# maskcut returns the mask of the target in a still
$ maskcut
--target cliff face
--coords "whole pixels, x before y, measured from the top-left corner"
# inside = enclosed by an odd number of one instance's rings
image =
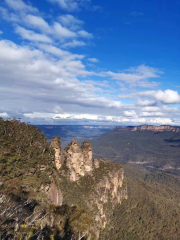
[[[62,206],[63,202],[63,195],[61,191],[56,185],[53,179],[52,180],[52,181],[49,187],[47,194],[48,198],[53,205]]]
[[[98,239],[100,229],[105,227],[109,221],[112,214],[113,210],[117,204],[121,204],[122,200],[127,198],[127,189],[124,183],[124,170],[119,164],[111,162],[105,159],[96,159],[92,160],[92,147],[89,142],[85,142],[79,147],[77,142],[74,138],[71,143],[64,149],[63,153],[63,157],[64,161],[61,168],[57,165],[56,158],[56,152],[62,153],[62,150],[56,148],[55,155],[55,165],[57,169],[63,176],[66,180],[66,186],[68,183],[68,189],[73,188],[74,184],[79,186],[77,187],[75,195],[79,190],[79,196],[83,199],[80,201],[85,203],[90,212],[93,212],[93,217],[95,222],[97,222],[98,228],[96,225],[96,239]],[[53,146],[60,146],[59,139],[55,138],[57,139],[53,139]],[[66,193],[62,188],[62,194],[66,195]],[[55,140],[59,142],[55,145]],[[64,203],[67,201],[64,199]],[[71,203],[73,205],[73,199]]]
[[[180,127],[173,126],[167,125],[156,126],[150,125],[140,125],[142,126],[132,127],[117,127],[113,130],[116,131],[122,131],[126,130],[135,131],[143,131],[147,130],[157,132],[169,131],[174,132],[180,132]]]
[[[61,146],[61,138],[55,136],[50,144],[38,129],[25,123],[21,123],[17,120],[9,121],[4,121],[0,118],[0,139],[1,145],[0,152],[0,156],[2,160],[0,164],[0,216],[2,239],[21,239],[25,237],[27,239],[65,239],[69,240],[74,239],[95,240],[99,239],[99,234],[101,229],[105,228],[111,217],[116,205],[121,204],[122,200],[127,198],[127,190],[124,181],[124,170],[119,164],[108,161],[104,159],[92,159],[92,145],[88,142],[84,142],[80,147],[75,139],[62,151]]]
[[[112,163],[105,159],[100,159],[99,163],[99,167],[94,171],[93,177],[95,178],[95,182],[97,183],[94,187],[93,192],[91,192],[91,196],[90,198],[92,199],[89,203],[90,206],[96,205],[98,211],[96,211],[96,221],[100,223],[101,228],[105,228],[111,217],[112,213],[112,212],[117,204],[121,204],[122,200],[128,198],[127,194],[127,190],[126,186],[122,186],[124,185],[124,172],[123,168],[118,166],[118,164],[111,165]],[[110,170],[105,170],[108,169]]]

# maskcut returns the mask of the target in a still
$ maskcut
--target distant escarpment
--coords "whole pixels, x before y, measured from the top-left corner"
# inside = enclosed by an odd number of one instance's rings
[[[145,131],[147,130],[157,132],[169,131],[174,132],[180,132],[180,127],[167,125],[156,126],[152,125],[139,125],[141,126],[137,126],[133,127],[135,126],[120,127],[116,127],[114,130],[115,131],[123,131],[127,130],[134,131]]]
[[[61,137],[56,137],[49,143],[40,130],[35,127],[21,122],[17,120],[9,120],[5,121],[0,118],[0,142],[1,146],[0,151],[0,216],[2,239],[63,239],[72,240],[81,239],[88,240],[99,239],[100,229],[104,229],[110,220],[116,205],[121,204],[122,200],[127,198],[127,188],[124,179],[124,169],[117,163],[112,163],[105,159],[92,159],[92,145],[88,142],[84,142],[80,147],[75,139],[62,151],[61,145]]]

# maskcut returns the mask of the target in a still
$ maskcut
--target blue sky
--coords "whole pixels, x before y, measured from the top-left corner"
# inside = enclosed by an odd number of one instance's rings
[[[178,0],[171,1],[167,0],[136,1],[128,0],[124,2],[120,1],[66,0],[34,0],[28,1],[24,0],[1,0],[0,7],[0,116],[6,118],[19,117],[23,120],[36,124],[88,124],[109,125],[169,124],[180,125],[180,71],[179,67],[180,37],[180,19],[179,15],[180,5]]]

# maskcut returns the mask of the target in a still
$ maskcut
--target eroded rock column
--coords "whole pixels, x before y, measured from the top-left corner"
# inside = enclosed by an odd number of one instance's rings
[[[63,164],[64,160],[63,157],[63,155],[61,147],[61,138],[59,137],[53,137],[53,139],[50,144],[50,148],[51,147],[54,149],[55,153],[55,165],[58,170],[60,169]]]

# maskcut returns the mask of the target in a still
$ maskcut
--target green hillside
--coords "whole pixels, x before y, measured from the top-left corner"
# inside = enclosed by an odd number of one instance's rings
[[[124,170],[120,164],[102,159],[92,161],[92,171],[90,175],[84,175],[71,182],[70,175],[73,171],[73,165],[77,159],[78,163],[85,163],[82,153],[87,157],[93,153],[89,142],[87,150],[71,142],[63,152],[64,162],[58,170],[55,164],[55,151],[58,147],[54,148],[37,128],[14,119],[5,121],[0,118],[0,231],[2,239],[49,240],[173,240],[180,240],[180,177],[168,173],[159,168],[165,165],[170,164],[177,168],[178,164],[179,149],[178,142],[179,133],[165,132],[156,134],[150,131],[142,132],[135,132],[127,131],[127,134],[113,131],[102,135],[96,139],[92,140],[96,156],[103,156],[124,163]],[[150,163],[152,168],[148,164],[135,164],[136,160],[142,163],[151,157],[155,156]],[[67,165],[67,161],[72,161],[72,165]],[[75,166],[78,171],[82,168]]]
[[[131,164],[132,166],[136,165],[139,169],[143,167],[146,171],[155,172],[156,170],[177,175],[180,175],[180,163],[179,159],[180,153],[180,133],[164,131],[165,132],[141,131],[132,131],[128,130],[126,131],[111,131],[91,140],[90,141],[93,147],[95,157],[103,157],[105,156],[112,161],[118,162],[122,164]]]
[[[147,239],[156,240],[176,240],[180,239],[180,193],[173,190],[161,184],[156,183],[152,183],[144,181],[138,181],[128,179],[128,200],[124,202],[119,206],[117,206],[110,223],[105,230],[101,234],[101,240],[109,239],[114,240],[143,240]]]

